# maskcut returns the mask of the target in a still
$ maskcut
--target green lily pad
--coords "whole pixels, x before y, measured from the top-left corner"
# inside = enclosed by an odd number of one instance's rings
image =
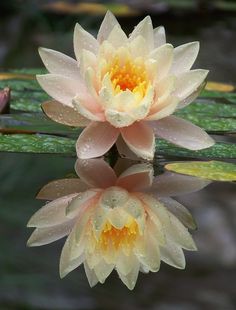
[[[218,161],[199,162],[197,161],[189,161],[191,162],[187,162],[171,163],[164,166],[168,170],[179,173],[198,177],[217,181],[236,181],[236,166],[235,164]]]

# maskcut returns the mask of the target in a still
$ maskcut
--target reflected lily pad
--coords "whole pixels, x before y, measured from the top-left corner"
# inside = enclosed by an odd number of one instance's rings
[[[165,169],[175,172],[189,175],[208,179],[218,181],[236,181],[236,165],[232,163],[228,163],[219,161],[211,161],[205,162],[192,161],[188,162],[172,163],[165,165]]]

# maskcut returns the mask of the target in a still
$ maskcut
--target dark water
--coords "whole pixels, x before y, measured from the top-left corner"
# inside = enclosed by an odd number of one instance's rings
[[[27,219],[44,203],[35,200],[35,195],[44,184],[53,179],[62,178],[73,171],[74,159],[61,157],[12,154],[0,154],[0,177],[1,181],[0,194],[0,306],[0,310],[21,309],[69,309],[141,309],[176,310],[221,309],[232,310],[236,308],[236,289],[235,285],[236,275],[236,219],[235,184],[225,183],[214,183],[199,192],[182,196],[178,199],[193,213],[198,225],[198,230],[193,233],[199,252],[186,252],[187,266],[185,270],[177,270],[162,263],[159,273],[140,274],[135,290],[131,292],[122,284],[115,273],[109,277],[104,285],[98,285],[92,289],[88,285],[84,271],[81,267],[62,280],[59,279],[58,270],[59,257],[64,240],[38,248],[26,248],[26,242],[32,230],[26,228]],[[22,8],[24,4],[20,1],[20,8],[8,11],[5,15],[1,11],[0,32],[0,67],[7,68],[37,67],[41,65],[37,52],[38,45],[60,50],[72,55],[72,31],[75,21],[80,21],[87,28],[95,32],[101,19],[100,17],[55,15],[42,13],[34,2]],[[156,14],[153,18],[155,26],[163,23],[166,27],[169,41],[176,45],[194,40],[201,40],[201,51],[195,67],[211,69],[209,78],[220,81],[236,83],[236,57],[236,21],[235,16],[214,16],[214,14],[200,16],[194,14],[174,16]],[[119,19],[129,32],[141,17],[128,17]]]

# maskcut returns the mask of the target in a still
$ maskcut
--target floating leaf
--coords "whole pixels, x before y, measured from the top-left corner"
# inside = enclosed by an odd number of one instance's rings
[[[0,116],[0,132],[6,133],[9,129],[10,132],[17,131],[28,131],[31,133],[46,133],[51,134],[70,135],[77,136],[81,133],[81,129],[77,128],[74,128],[57,123],[52,121],[48,118],[42,113],[22,113],[18,114],[6,114]]]
[[[45,153],[58,154],[71,155],[75,155],[75,147],[76,139],[46,135],[42,135],[36,134],[37,135],[19,134],[13,134],[9,135],[5,134],[6,135],[0,135],[0,151],[11,152],[22,152]],[[162,155],[166,157],[180,157],[201,159],[208,158],[221,159],[226,158],[236,158],[236,145],[231,143],[217,143],[210,148],[198,151],[192,151],[177,147],[172,144],[160,139],[158,139],[156,143],[156,147],[157,155]]]
[[[230,92],[235,90],[235,87],[233,85],[224,83],[212,82],[208,82],[205,87],[206,90],[210,90],[223,92]]]
[[[235,164],[218,161],[199,162],[197,161],[192,161],[188,162],[172,163],[165,165],[165,169],[175,172],[188,175],[199,177],[212,180],[219,181],[236,181],[236,166]]]

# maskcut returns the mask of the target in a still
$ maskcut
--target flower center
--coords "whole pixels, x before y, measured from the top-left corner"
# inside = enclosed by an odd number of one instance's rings
[[[101,248],[105,251],[112,245],[116,250],[123,246],[129,247],[132,246],[137,237],[139,233],[138,225],[137,224],[135,220],[131,219],[124,227],[120,229],[116,228],[109,223],[111,222],[106,222],[102,231],[99,239],[98,242]]]
[[[148,83],[148,79],[146,70],[142,59],[138,58],[133,60],[128,57],[125,59],[120,58],[122,57],[115,56],[113,59],[109,70],[110,78],[116,93],[127,90],[127,89],[135,93],[140,92],[144,97],[147,87]]]

